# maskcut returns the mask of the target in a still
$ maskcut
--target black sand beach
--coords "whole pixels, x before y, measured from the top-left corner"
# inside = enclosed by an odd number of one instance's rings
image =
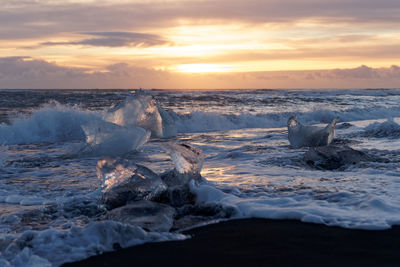
[[[184,234],[190,234],[193,238],[183,241],[149,243],[92,257],[82,261],[62,265],[66,267],[91,266],[227,266],[400,266],[400,227],[394,227],[388,230],[378,231],[354,230],[289,220],[242,219],[229,221],[189,230]]]

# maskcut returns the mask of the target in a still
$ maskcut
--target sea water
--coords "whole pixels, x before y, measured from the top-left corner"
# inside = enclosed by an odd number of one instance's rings
[[[252,217],[290,219],[358,229],[386,229],[400,223],[400,90],[273,90],[193,91],[153,90],[147,91],[154,102],[151,108],[137,109],[138,104],[125,105],[123,123],[117,123],[122,117],[115,118],[120,105],[132,97],[132,91],[125,90],[2,90],[0,97],[0,266],[57,266],[121,247],[126,247],[152,241],[180,240],[188,238],[177,231],[182,228],[220,219],[247,218]],[[170,232],[163,226],[146,229],[143,225],[118,221],[104,215],[107,211],[102,204],[104,186],[96,173],[97,162],[107,157],[112,157],[142,165],[157,174],[173,169],[174,164],[165,147],[178,142],[200,148],[204,157],[201,174],[205,181],[189,183],[190,191],[196,196],[194,208],[206,206],[217,211],[224,210],[223,216],[200,213],[186,215]],[[322,126],[338,117],[335,144],[349,146],[366,154],[372,159],[332,170],[314,168],[304,161],[303,156],[308,148],[291,148],[288,141],[287,120],[295,114],[301,124]],[[135,121],[125,121],[134,113]],[[175,164],[180,155],[175,153],[173,157]],[[144,220],[152,214],[142,214]],[[152,119],[142,119],[153,114]],[[93,132],[101,134],[93,138]]]

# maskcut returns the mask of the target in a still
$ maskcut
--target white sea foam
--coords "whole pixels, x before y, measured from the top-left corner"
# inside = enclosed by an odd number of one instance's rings
[[[182,234],[150,232],[146,232],[139,227],[119,223],[112,221],[103,221],[101,222],[93,222],[83,227],[75,226],[67,230],[50,229],[43,231],[26,231],[14,239],[7,247],[0,256],[0,263],[7,265],[18,267],[25,267],[30,266],[34,267],[51,266],[58,266],[64,263],[76,261],[114,249],[114,246],[117,242],[123,248],[147,242],[174,240],[180,240],[188,238]]]
[[[310,197],[299,195],[280,197],[269,196],[268,194],[260,194],[256,197],[236,196],[222,191],[210,185],[191,183],[191,191],[197,195],[197,204],[203,203],[215,205],[220,205],[236,209],[236,218],[256,218],[279,219],[295,219],[303,221],[343,227],[348,228],[378,230],[390,228],[393,225],[400,223],[400,206],[395,206],[380,197],[370,197],[362,200],[355,198],[349,193],[345,194],[337,193],[335,203],[331,201],[321,200],[316,200]]]
[[[365,133],[364,131],[365,136],[376,137],[378,138],[389,137],[391,138],[400,137],[400,125],[397,123],[392,119],[388,119],[387,121],[383,122],[375,122],[365,127]]]

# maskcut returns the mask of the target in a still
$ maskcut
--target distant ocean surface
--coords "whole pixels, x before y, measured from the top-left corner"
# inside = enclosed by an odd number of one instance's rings
[[[263,218],[291,219],[357,229],[386,229],[400,223],[400,90],[381,89],[377,90],[272,90],[196,91],[151,90],[147,92],[165,113],[160,119],[170,118],[169,125],[176,130],[176,137],[143,139],[126,138],[126,132],[120,132],[106,148],[87,153],[88,132],[107,126],[107,131],[120,130],[109,123],[92,125],[103,121],[133,94],[128,90],[0,90],[0,266],[58,266],[63,263],[83,259],[102,252],[152,241],[177,240],[188,238],[179,233],[180,229],[225,219],[258,217]],[[205,157],[201,175],[205,180],[200,183],[190,183],[190,191],[195,197],[195,204],[172,208],[164,207],[170,213],[137,213],[137,223],[124,223],[109,216],[102,202],[104,183],[96,173],[97,162],[107,157],[118,158],[142,165],[159,174],[175,168],[164,147],[169,142],[187,144],[201,149]],[[295,115],[302,124],[325,125],[338,117],[335,144],[349,146],[370,156],[371,160],[328,170],[312,167],[302,158],[308,148],[293,149],[289,145],[287,127],[288,118]],[[125,142],[136,141],[137,151],[123,151]],[[143,227],[142,221],[152,221],[151,228]]]

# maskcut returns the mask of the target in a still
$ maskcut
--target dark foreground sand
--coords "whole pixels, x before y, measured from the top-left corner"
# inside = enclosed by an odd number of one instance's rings
[[[353,230],[288,220],[245,219],[225,222],[206,226],[185,232],[193,236],[189,240],[181,241],[150,243],[92,257],[83,261],[63,265],[67,266],[173,266],[274,266],[400,266],[400,227],[382,231]]]

